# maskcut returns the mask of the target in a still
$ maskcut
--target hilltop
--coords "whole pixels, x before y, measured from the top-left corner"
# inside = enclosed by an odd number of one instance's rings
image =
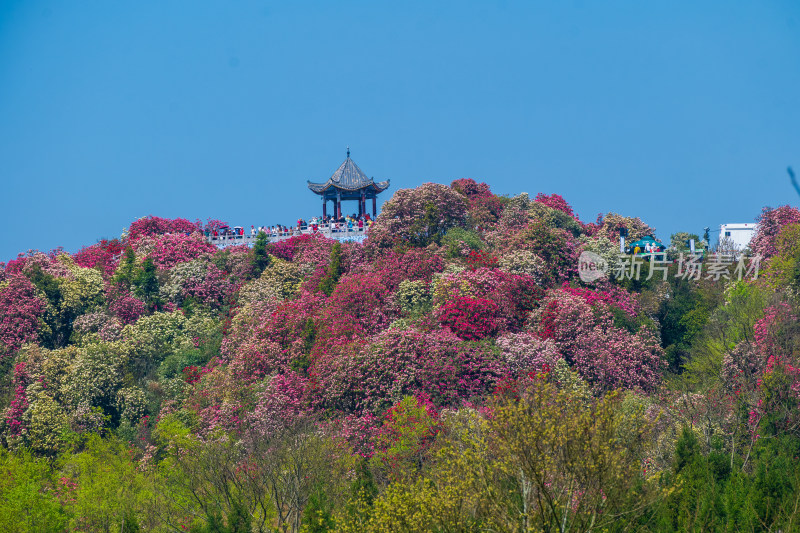
[[[96,243],[74,254],[29,252],[0,268],[0,468],[0,529],[7,531],[273,531],[684,530],[797,529],[800,492],[800,292],[800,210],[787,206],[763,211],[748,254],[690,256],[678,238],[661,257],[619,257],[620,228],[631,242],[656,233],[643,219],[610,213],[586,223],[560,195],[497,197],[485,183],[464,179],[396,191],[361,242],[341,242],[310,233],[271,243],[263,233],[252,246],[212,246],[199,223],[150,216],[133,222],[123,238]],[[578,269],[584,251],[608,268],[605,275],[584,283]]]

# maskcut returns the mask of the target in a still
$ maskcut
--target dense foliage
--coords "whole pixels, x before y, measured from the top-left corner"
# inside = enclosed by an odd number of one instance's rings
[[[751,249],[764,256],[760,276],[688,279],[670,262],[664,277],[613,276],[583,284],[578,274],[578,257],[586,250],[614,265],[620,228],[633,240],[655,231],[639,218],[611,213],[586,224],[559,194],[496,196],[487,184],[461,178],[448,186],[431,183],[394,193],[363,243],[335,242],[315,234],[222,249],[207,244],[201,230],[223,225],[148,217],[135,221],[121,238],[88,246],[75,254],[27,252],[0,269],[0,531],[193,531],[197,532],[334,531],[800,531],[800,210],[787,206],[764,210]]]

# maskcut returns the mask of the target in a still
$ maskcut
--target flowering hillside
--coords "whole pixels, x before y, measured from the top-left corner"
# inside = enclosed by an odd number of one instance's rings
[[[656,262],[619,266],[617,238],[622,227],[633,241],[654,232],[642,219],[610,213],[590,223],[581,221],[561,195],[497,197],[486,184],[463,178],[448,186],[430,183],[395,193],[371,228],[366,243],[341,243],[314,235],[219,249],[207,243],[197,223],[151,217],[135,221],[120,240],[102,241],[75,254],[28,252],[0,267],[0,467],[0,531],[562,531],[797,530],[800,517],[800,271],[800,211],[789,206],[764,210],[752,250],[764,256],[759,275],[686,275],[683,257],[669,255],[662,272],[652,276]],[[610,274],[585,284],[578,272],[582,251],[611,263]]]

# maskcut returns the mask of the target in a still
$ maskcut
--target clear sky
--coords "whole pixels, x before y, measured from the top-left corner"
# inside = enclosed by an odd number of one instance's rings
[[[754,220],[763,205],[798,204],[785,167],[800,169],[800,4],[797,0],[649,1],[402,2],[92,1],[3,0],[0,7],[0,261],[33,247],[45,251],[61,245],[69,252],[119,234],[134,219],[148,214],[193,219],[219,218],[239,225],[285,223],[320,212],[320,200],[306,189],[306,180],[325,181],[344,159],[347,144],[360,168],[377,179],[391,178],[391,190],[468,177],[488,182],[496,193],[561,193],[585,221],[610,211],[644,218],[666,240],[672,232]]]

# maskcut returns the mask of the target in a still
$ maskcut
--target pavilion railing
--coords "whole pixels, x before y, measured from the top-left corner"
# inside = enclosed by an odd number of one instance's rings
[[[315,231],[312,226],[305,226],[289,228],[285,231],[277,231],[267,232],[267,238],[268,242],[277,242],[288,239],[292,237],[307,234],[319,234],[332,239],[339,240],[361,240],[368,234],[368,226],[361,228],[356,226],[348,227],[344,224],[338,224],[337,229],[333,229],[331,224],[319,224]],[[249,231],[245,230],[245,234],[241,235],[231,234],[220,235],[216,236],[210,235],[206,237],[209,243],[222,247],[241,244],[245,244],[249,245],[255,243],[259,232],[257,231],[253,234]]]

